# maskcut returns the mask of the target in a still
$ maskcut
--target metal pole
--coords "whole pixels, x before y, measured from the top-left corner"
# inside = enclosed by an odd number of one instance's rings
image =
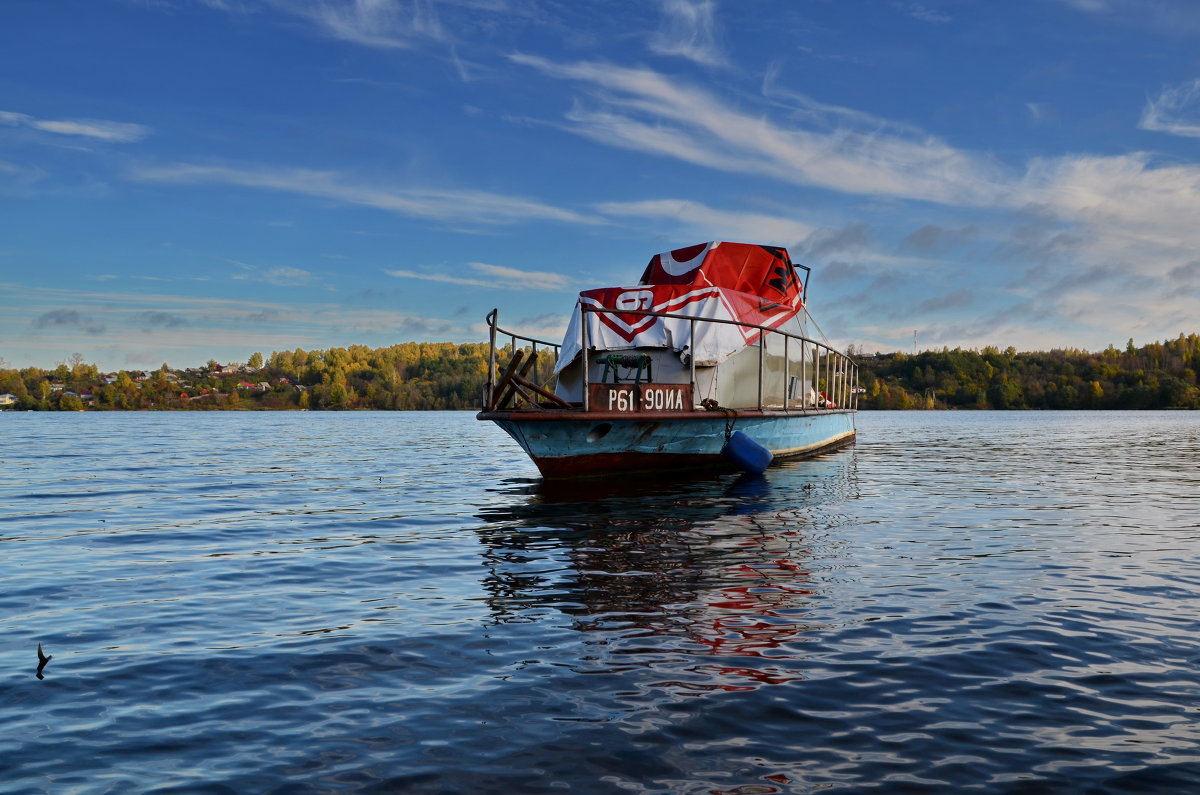
[[[814,372],[812,384],[816,400],[815,407],[819,409],[820,393],[821,367],[821,355],[819,343],[813,342],[813,356]]]
[[[827,406],[836,400],[836,393],[834,388],[835,380],[835,362],[832,353],[832,349],[826,348],[826,392]]]
[[[818,359],[818,365],[816,381],[816,387],[818,395],[818,402],[823,391],[822,386],[825,376],[826,363],[823,349],[819,343],[815,343],[815,348]],[[825,407],[821,406],[822,410]]]
[[[838,358],[834,350],[830,349],[829,360],[830,358],[830,380],[829,401],[834,406],[840,406],[840,396],[838,388],[839,383],[838,380],[839,375],[838,371],[839,365]]]
[[[832,350],[827,347],[826,350],[826,400],[827,406],[836,399],[836,394],[833,388],[835,378],[834,373],[835,362],[832,354]]]
[[[762,412],[764,405],[764,375],[766,331],[760,329],[758,373],[758,410]]]
[[[487,387],[487,393],[484,404],[485,409],[492,401],[495,384],[496,362],[496,344],[498,313],[498,308],[494,308],[488,317],[490,327],[489,350],[489,365]]]
[[[807,413],[808,409],[807,400],[809,390],[803,387],[811,387],[806,368],[807,350],[807,341],[801,340],[801,378],[802,386],[801,405]]]
[[[825,349],[823,357],[824,363],[824,379],[825,389],[823,391],[825,395],[825,408],[827,409],[831,398],[830,381],[831,383],[830,372],[830,359],[828,349]]]
[[[690,339],[689,343],[691,352],[690,359],[690,377],[693,394],[692,402],[694,408],[696,404],[698,396],[698,388],[696,382],[696,323],[693,316],[690,320]]]
[[[848,368],[843,359],[839,355],[838,360],[838,366],[839,370],[838,375],[839,387],[838,391],[839,397],[838,404],[839,408],[846,408],[847,404],[845,392],[845,385],[847,378],[847,372]]]
[[[844,408],[845,404],[842,389],[844,381],[844,366],[840,355],[834,355],[834,362],[835,366],[836,398],[835,403],[840,408]]]
[[[785,333],[784,336],[784,366],[783,393],[783,407],[785,412],[789,410],[790,406],[790,364],[789,345],[790,335]]]
[[[853,392],[852,387],[852,372],[853,364],[847,361],[846,368],[847,371],[845,376],[846,382],[845,390],[847,398],[847,408],[850,408],[850,404],[852,401]]]
[[[849,400],[848,390],[847,386],[849,381],[849,363],[843,358],[842,362],[841,385],[841,392],[843,400],[839,404],[844,408],[848,408]]]
[[[582,377],[583,392],[582,401],[582,407],[584,412],[588,412],[590,407],[589,392],[589,374],[588,339],[587,316],[588,311],[586,306],[580,303],[581,327],[581,342],[582,348],[581,355]]]

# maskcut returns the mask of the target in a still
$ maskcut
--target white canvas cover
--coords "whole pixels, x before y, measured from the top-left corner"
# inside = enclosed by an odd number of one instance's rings
[[[742,326],[714,323],[695,323],[696,340],[691,339],[692,324],[687,318],[719,319],[800,331],[796,316],[803,310],[802,289],[785,249],[747,244],[714,242],[677,250],[653,257],[638,286],[594,289],[582,292],[572,314],[556,369],[560,371],[581,353],[582,306],[614,312],[588,312],[588,345],[593,350],[618,350],[646,347],[671,348],[688,359],[694,354],[698,366],[714,366],[758,340],[759,330]],[[640,310],[679,314],[684,318],[656,318],[623,313]]]

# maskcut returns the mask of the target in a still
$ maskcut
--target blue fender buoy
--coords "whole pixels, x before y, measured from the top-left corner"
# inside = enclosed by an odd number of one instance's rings
[[[747,435],[740,431],[735,431],[730,437],[722,449],[722,454],[744,472],[760,474],[768,467],[773,459],[771,451],[764,447]]]

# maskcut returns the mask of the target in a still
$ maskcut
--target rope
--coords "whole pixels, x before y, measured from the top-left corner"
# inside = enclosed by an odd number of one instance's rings
[[[716,400],[712,398],[707,398],[701,401],[701,406],[708,411],[722,411],[726,419],[724,436],[726,445],[730,440],[736,420],[737,413],[735,410],[720,406]]]
[[[812,315],[808,313],[807,308],[805,308],[805,316],[808,322],[810,322],[819,334],[822,341],[828,348],[833,349],[833,344]]]

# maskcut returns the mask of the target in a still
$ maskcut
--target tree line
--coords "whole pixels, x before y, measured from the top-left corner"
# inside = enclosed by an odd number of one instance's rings
[[[53,369],[7,367],[0,359],[0,408],[23,410],[273,409],[354,410],[471,410],[480,406],[488,370],[488,346],[483,343],[408,343],[379,348],[359,346],[308,351],[301,349],[252,355],[245,364],[223,365],[213,361],[201,368],[173,369],[164,363],[158,370],[104,373],[77,353]],[[1200,365],[1200,335],[1180,335],[1177,339],[1135,347],[1131,339],[1122,351],[1111,346],[1097,353],[1073,349],[1027,352],[989,347],[979,350],[947,349],[910,354],[900,352],[858,356],[861,409],[1200,409],[1200,390],[1196,373]],[[552,363],[549,351],[542,351],[538,368],[547,377]],[[496,360],[506,364],[512,351],[499,349]]]
[[[0,367],[0,394],[13,396],[9,408],[21,410],[131,410],[176,409],[190,410],[235,409],[396,410],[475,409],[481,402],[488,369],[488,345],[481,343],[409,343],[380,348],[357,346],[309,351],[302,349],[253,354],[245,364],[222,365],[213,360],[201,368],[173,369],[164,363],[158,370],[104,373],[77,354],[54,369]]]
[[[1200,367],[1200,335],[1179,335],[1176,339],[1135,347],[1131,339],[1122,351],[1112,346],[1096,353],[1071,348],[1032,353],[986,347],[981,350],[945,349],[914,354],[895,353],[858,357],[860,385],[865,391],[860,397],[860,409],[1200,409],[1200,387],[1197,383],[1197,371]]]

